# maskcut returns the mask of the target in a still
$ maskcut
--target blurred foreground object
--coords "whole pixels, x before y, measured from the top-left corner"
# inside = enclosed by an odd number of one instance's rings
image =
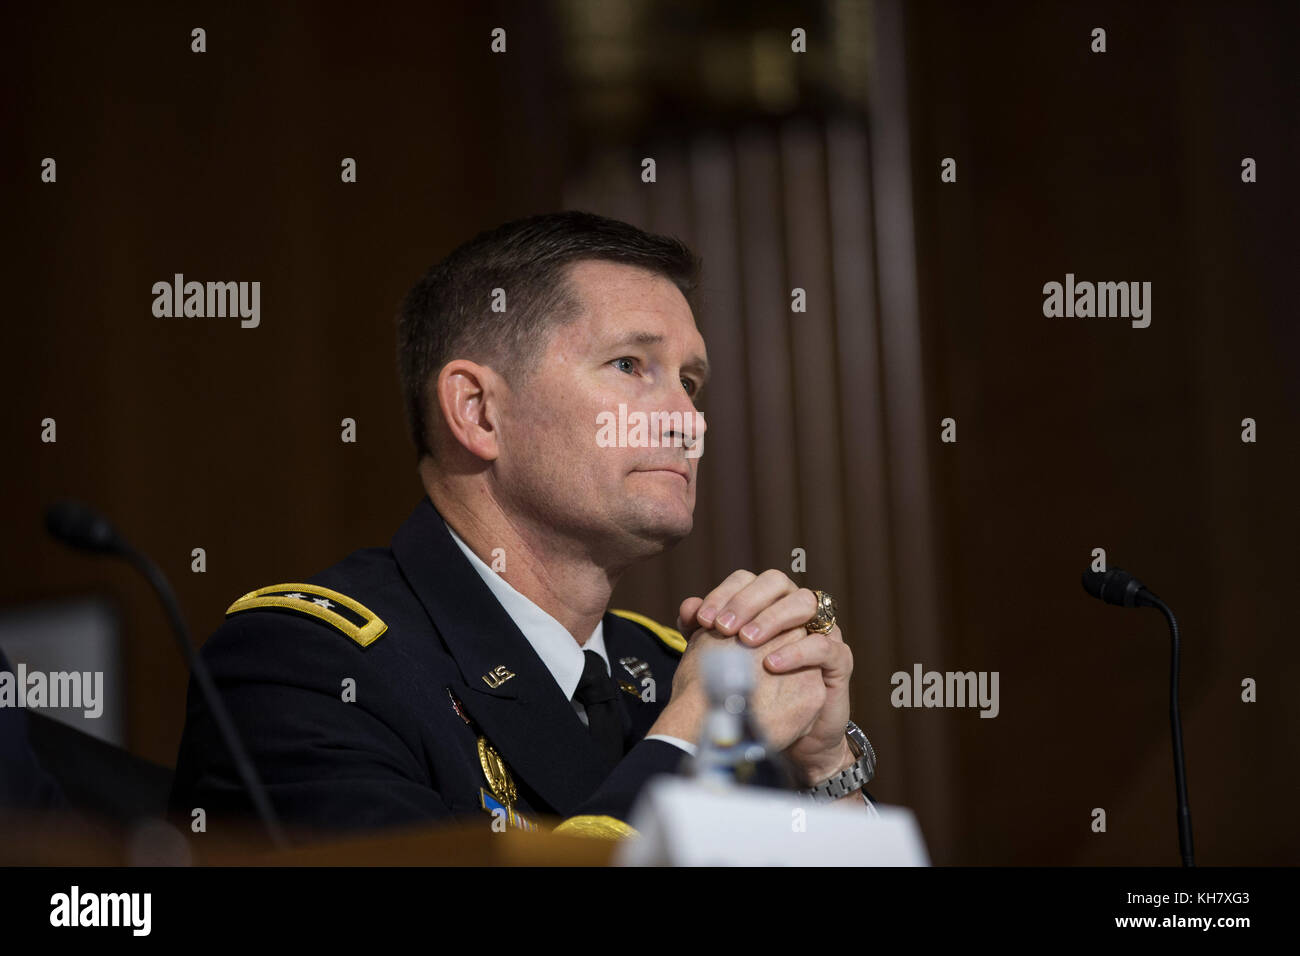
[[[618,865],[857,866],[929,866],[929,858],[920,829],[910,809],[876,804],[878,816],[808,802],[794,795],[757,788],[737,788],[724,794],[690,780],[662,778],[653,782],[633,813],[632,824],[641,836],[623,842],[614,860]]]

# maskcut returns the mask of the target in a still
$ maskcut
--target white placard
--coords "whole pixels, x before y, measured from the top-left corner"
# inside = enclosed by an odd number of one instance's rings
[[[791,794],[760,788],[746,787],[720,791],[686,778],[663,777],[651,782],[634,809],[629,822],[641,834],[622,843],[614,861],[619,865],[860,866],[929,866],[929,858],[915,816],[907,808],[876,804],[877,815],[840,805],[813,805]]]

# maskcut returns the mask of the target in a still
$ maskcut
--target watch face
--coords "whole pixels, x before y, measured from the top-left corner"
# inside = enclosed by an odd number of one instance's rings
[[[846,727],[846,734],[848,738],[851,750],[856,757],[867,756],[866,768],[870,776],[874,777],[876,762],[876,756],[873,748],[866,736],[857,725],[850,721]]]

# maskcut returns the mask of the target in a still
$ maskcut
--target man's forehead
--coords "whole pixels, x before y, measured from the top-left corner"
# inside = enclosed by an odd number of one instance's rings
[[[641,267],[622,263],[594,260],[582,260],[569,265],[567,275],[568,285],[586,310],[598,312],[621,312],[642,311],[669,312],[693,320],[688,303],[673,281],[666,276]]]
[[[697,328],[688,302],[672,279],[636,266],[604,261],[586,260],[570,265],[569,282],[581,305],[577,332],[595,347],[600,348],[616,345],[639,345],[647,347],[664,344],[673,338],[681,341],[684,332],[687,349],[703,360],[704,342]]]

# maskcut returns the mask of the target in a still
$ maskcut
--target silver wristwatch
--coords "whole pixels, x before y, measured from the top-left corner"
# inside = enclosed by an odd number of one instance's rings
[[[849,720],[846,726],[846,735],[851,753],[857,758],[853,764],[830,778],[800,793],[816,802],[828,802],[840,799],[862,789],[874,778],[876,769],[876,756],[873,748],[866,736],[856,724]]]

